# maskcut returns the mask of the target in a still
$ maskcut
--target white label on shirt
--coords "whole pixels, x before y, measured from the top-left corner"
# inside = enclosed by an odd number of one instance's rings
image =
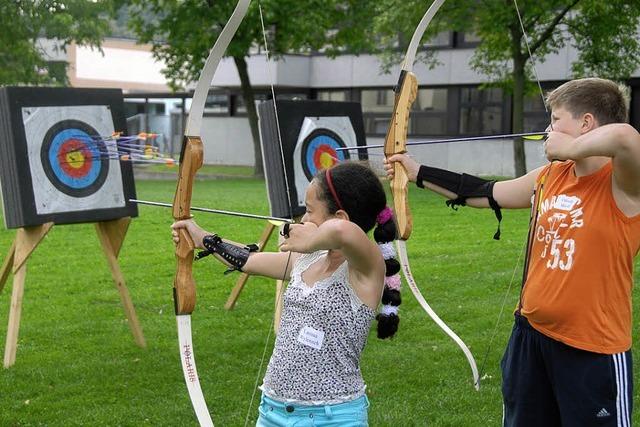
[[[572,196],[567,196],[563,194],[557,197],[554,207],[559,210],[568,211],[572,210],[574,207],[580,200],[578,197]]]
[[[322,346],[324,338],[324,332],[313,328],[308,326],[304,326],[300,331],[299,335],[297,340],[301,343],[305,345],[319,350]]]

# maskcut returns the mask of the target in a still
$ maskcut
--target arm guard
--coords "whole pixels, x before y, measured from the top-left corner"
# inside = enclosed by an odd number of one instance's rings
[[[488,202],[498,221],[498,228],[493,238],[498,241],[500,237],[500,223],[502,219],[501,207],[493,197],[493,187],[496,181],[489,181],[472,175],[464,174],[460,174],[445,170],[421,165],[417,174],[416,185],[421,188],[424,188],[424,181],[429,182],[443,188],[456,194],[457,198],[445,201],[447,205],[457,211],[457,206],[465,206],[467,198],[483,197],[487,197]]]
[[[253,244],[242,246],[225,241],[214,233],[213,235],[208,235],[203,238],[203,245],[206,249],[199,252],[194,259],[198,260],[212,254],[217,254],[229,268],[225,273],[226,274],[237,270],[242,272],[242,268],[246,263],[251,252],[255,252],[258,251],[258,246]]]

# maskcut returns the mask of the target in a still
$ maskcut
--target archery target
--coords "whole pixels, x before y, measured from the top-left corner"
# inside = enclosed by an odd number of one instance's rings
[[[82,106],[30,107],[22,107],[22,115],[33,187],[36,212],[40,215],[45,214],[125,207],[125,200],[120,167],[110,167],[112,159],[118,159],[117,148],[95,138],[113,135],[114,130],[111,112],[108,106],[98,105]]]
[[[350,158],[349,152],[335,150],[341,147],[357,147],[356,135],[349,117],[343,116],[333,116],[331,117],[305,117],[301,127],[294,151],[294,169],[296,190],[299,205],[304,205],[304,196],[309,183],[317,172],[328,168]]]

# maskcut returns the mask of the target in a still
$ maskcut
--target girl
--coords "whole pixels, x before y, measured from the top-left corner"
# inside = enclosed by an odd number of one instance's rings
[[[285,294],[280,328],[261,389],[263,393],[257,423],[259,427],[292,425],[337,426],[366,426],[368,402],[359,366],[360,357],[382,296],[384,306],[378,317],[378,337],[391,337],[398,328],[397,307],[400,303],[398,265],[393,256],[390,242],[395,238],[396,230],[380,180],[368,167],[355,163],[342,163],[317,174],[306,190],[306,211],[301,223],[292,225],[285,232],[285,239],[277,253],[258,253],[226,241],[201,229],[191,220],[173,223],[173,239],[177,242],[178,228],[185,228],[190,234],[196,246],[204,249],[231,268],[255,275],[291,280]],[[379,247],[366,236],[376,223],[380,223],[374,234]]]

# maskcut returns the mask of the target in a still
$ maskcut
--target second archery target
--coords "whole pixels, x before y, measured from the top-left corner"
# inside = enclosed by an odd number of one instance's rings
[[[343,161],[358,157],[357,153],[338,150],[343,147],[353,147],[366,145],[361,107],[359,103],[347,102],[303,101],[287,101],[283,100],[276,103],[278,109],[276,118],[273,101],[262,102],[258,109],[260,125],[262,153],[272,215],[281,217],[300,216],[305,212],[304,200],[306,188],[316,173]],[[282,154],[279,139],[280,135],[282,139]],[[279,119],[280,126],[279,133],[276,124]],[[282,155],[284,157],[284,171]]]
[[[58,224],[101,221],[137,215],[137,207],[127,201],[135,196],[131,164],[118,161],[118,152],[114,144],[106,143],[112,134],[126,130],[121,90],[11,87],[0,90],[0,173],[6,227],[13,228],[34,225],[52,221]]]

